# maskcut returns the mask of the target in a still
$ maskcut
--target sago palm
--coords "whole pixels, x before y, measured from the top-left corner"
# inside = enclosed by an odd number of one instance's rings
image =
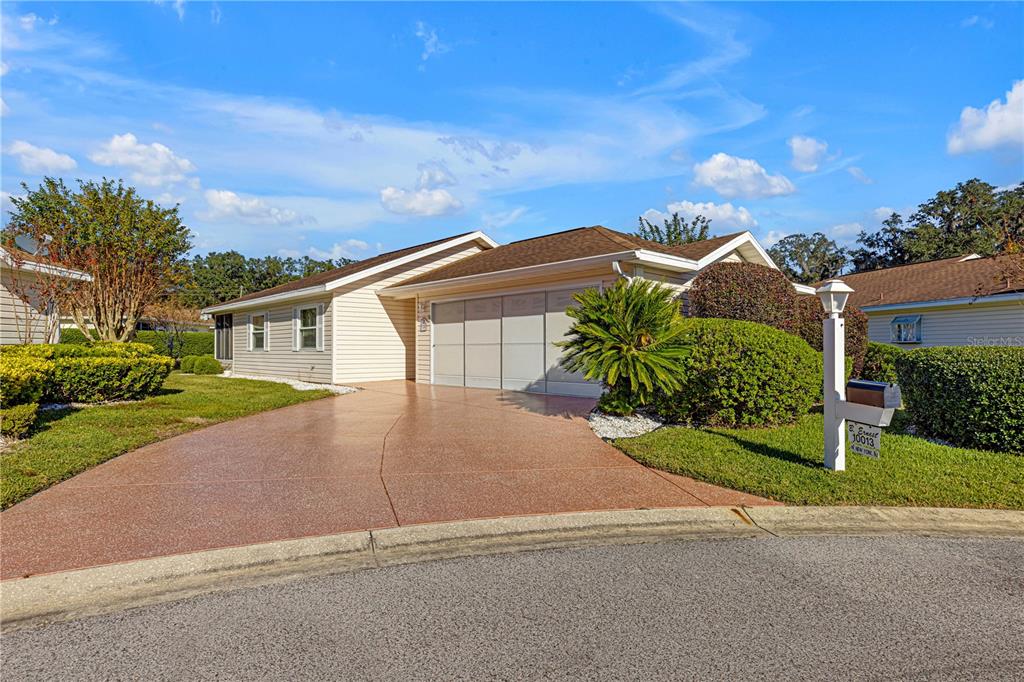
[[[655,391],[673,392],[680,388],[685,359],[690,353],[683,341],[685,324],[673,291],[652,281],[619,279],[615,285],[602,291],[589,289],[574,295],[575,304],[565,311],[575,321],[561,346],[567,350],[560,364],[569,371],[580,372],[589,380],[599,380],[607,386],[610,399],[633,407],[649,403]]]

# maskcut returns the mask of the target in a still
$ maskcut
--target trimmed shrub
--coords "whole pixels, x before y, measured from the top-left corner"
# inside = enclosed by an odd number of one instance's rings
[[[194,365],[196,360],[199,356],[192,355],[188,355],[183,357],[180,361],[179,368],[182,372],[187,373],[192,373],[194,369]]]
[[[18,439],[28,434],[35,423],[38,409],[38,403],[33,402],[6,407],[0,410],[0,435],[8,439]]]
[[[219,374],[223,373],[223,367],[220,362],[211,356],[200,356],[195,359],[193,366],[193,372],[198,375],[206,375]]]
[[[173,357],[179,358],[189,355],[212,355],[214,351],[214,332],[186,332],[180,335],[180,344],[174,348]],[[134,341],[150,345],[155,353],[171,357],[171,352],[168,346],[168,333],[160,331],[137,331]],[[61,330],[61,342],[65,344],[74,344],[107,343],[91,341],[86,338],[79,329],[71,328]]]
[[[798,296],[792,285],[779,270],[751,263],[720,262],[706,267],[694,280],[689,293],[690,315],[702,318],[718,318],[756,322],[787,331],[791,329]]]
[[[141,357],[153,355],[153,348],[147,344],[137,343],[103,342],[92,342],[80,344],[35,344],[0,347],[0,354],[5,355],[30,357],[47,360],[70,357]]]
[[[135,400],[151,395],[159,389],[173,367],[173,359],[153,355],[144,357],[65,357],[52,360],[52,379],[46,391],[46,397],[56,402],[98,402],[114,400]]]
[[[36,403],[41,399],[47,386],[50,370],[50,363],[43,359],[22,354],[6,352],[0,355],[0,406],[7,408],[14,405]],[[16,345],[8,348],[17,348]]]
[[[904,352],[896,358],[896,369],[906,408],[916,428],[924,434],[940,438],[960,446],[1017,453],[1024,453],[1024,347],[933,347]]]
[[[654,404],[658,412],[670,421],[712,426],[763,426],[791,422],[808,411],[821,395],[823,371],[822,357],[799,337],[762,324],[740,321],[713,319],[688,319],[683,340],[693,348],[683,379],[681,391],[660,395]]]
[[[892,383],[899,383],[896,369],[896,363],[898,359],[905,351],[895,345],[873,342],[868,342],[863,367],[859,376],[864,379]]]
[[[823,321],[828,317],[817,296],[798,296],[791,331],[805,340],[811,347],[820,352],[823,350]],[[842,315],[845,321],[845,354],[852,361],[853,376],[861,376],[868,344],[868,316],[855,306],[847,305]]]

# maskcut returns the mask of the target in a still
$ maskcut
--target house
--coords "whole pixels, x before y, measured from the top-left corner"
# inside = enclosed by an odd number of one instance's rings
[[[859,307],[869,316],[869,340],[909,347],[960,345],[1024,345],[1024,273],[1015,270],[1009,255],[982,257],[971,255],[932,261],[843,276],[842,280],[854,289],[849,302]]]
[[[395,251],[206,308],[202,313],[215,315],[216,356],[240,374],[275,375],[313,382],[345,384],[390,379],[413,379],[420,383],[518,390],[596,397],[602,388],[560,368],[561,349],[557,345],[571,325],[565,311],[577,290],[608,285],[623,276],[654,279],[678,290],[683,300],[690,281],[705,266],[718,261],[746,261],[776,267],[749,231],[678,246],[667,246],[595,225],[500,245],[478,230]],[[810,287],[797,287],[804,293],[814,293]]]
[[[0,345],[31,343],[52,343],[59,339],[59,313],[53,301],[55,292],[63,288],[62,281],[88,281],[92,278],[87,273],[58,265],[48,259],[31,254],[13,246],[0,247]]]

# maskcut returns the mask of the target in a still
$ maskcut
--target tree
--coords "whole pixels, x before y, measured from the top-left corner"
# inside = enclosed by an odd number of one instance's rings
[[[21,236],[46,244],[47,256],[68,267],[90,273],[91,281],[78,283],[60,302],[71,314],[80,330],[89,337],[112,341],[128,341],[133,334],[136,324],[149,305],[180,284],[186,271],[183,258],[190,248],[190,230],[181,222],[177,207],[167,209],[139,196],[135,189],[113,180],[79,181],[77,191],[70,190],[62,180],[46,177],[38,189],[31,190],[24,182],[25,197],[11,199],[14,206],[5,233],[7,240]]]
[[[874,235],[861,230],[857,240],[864,246],[851,251],[850,256],[855,272],[861,272],[911,263],[908,246],[910,231],[905,227],[902,217],[894,211],[883,223],[882,228]]]
[[[155,330],[163,333],[157,337],[166,348],[168,357],[180,358],[185,344],[185,334],[191,331],[201,319],[197,310],[181,306],[170,296],[163,300],[152,304],[147,309],[147,316],[153,320]]]
[[[689,222],[676,211],[670,218],[664,219],[662,226],[654,225],[643,216],[639,217],[639,229],[633,235],[652,241],[667,245],[680,245],[703,240],[708,238],[711,221],[702,215],[697,215]]]
[[[822,233],[818,232],[811,235],[796,234],[785,237],[769,249],[769,254],[773,260],[790,279],[799,283],[810,284],[837,276],[844,268],[848,260],[846,250],[840,247]]]

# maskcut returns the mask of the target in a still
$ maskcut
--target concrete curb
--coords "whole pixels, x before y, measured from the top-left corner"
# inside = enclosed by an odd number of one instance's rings
[[[391,528],[206,551],[4,581],[0,585],[3,631],[186,598],[191,596],[305,577],[431,560],[552,548],[709,538],[767,538],[772,536],[913,534],[920,535],[1024,537],[1024,511],[850,507],[774,507],[738,508],[714,507],[577,513],[469,521]]]

